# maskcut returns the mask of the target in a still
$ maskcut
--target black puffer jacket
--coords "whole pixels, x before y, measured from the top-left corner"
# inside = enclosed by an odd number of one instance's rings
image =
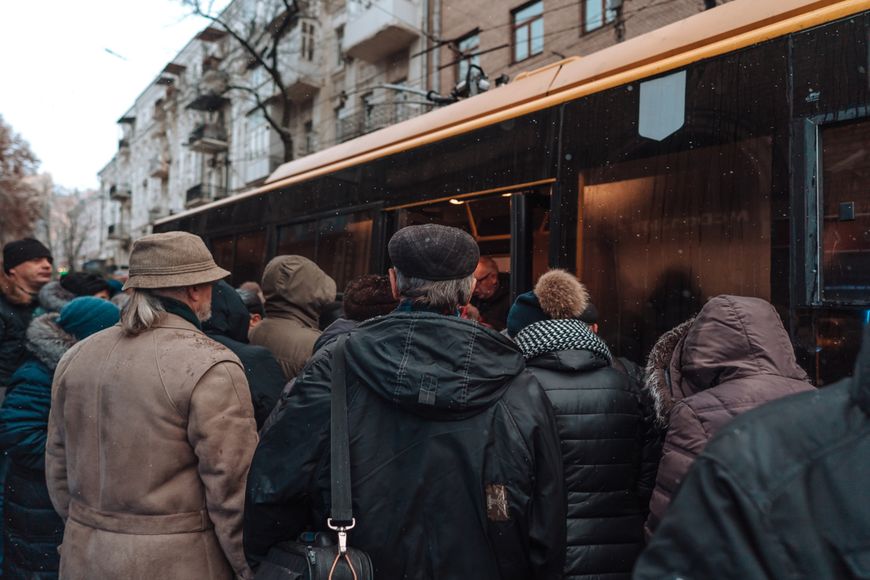
[[[277,361],[268,349],[264,347],[248,344],[247,334],[249,326],[250,314],[236,291],[226,282],[221,281],[214,284],[212,302],[212,317],[203,324],[203,329],[209,337],[230,349],[241,360],[248,381],[258,430],[263,425],[279,398],[285,383],[284,375]]]
[[[722,429],[696,460],[634,572],[636,580],[666,578],[711,578],[733,580],[780,578],[815,580],[870,578],[870,501],[866,500],[870,482],[870,324],[864,330],[864,342],[854,376],[829,387],[783,398],[742,414]]]
[[[24,298],[17,300],[0,291],[0,389],[6,388],[13,373],[24,361],[27,357],[26,346],[26,330],[32,318],[36,305],[35,301]]]
[[[427,579],[524,580],[560,577],[564,560],[565,506],[562,465],[553,412],[539,383],[525,371],[522,356],[509,340],[477,323],[437,314],[396,312],[361,324],[346,343],[348,402],[353,501],[356,528],[350,533],[349,544],[369,552],[378,579]],[[330,370],[334,343],[323,347],[301,372],[285,413],[260,441],[249,475],[245,516],[245,545],[249,558],[258,560],[277,542],[294,538],[305,529],[325,530],[329,504]]]
[[[625,373],[617,370],[604,357],[595,355],[589,350],[576,349],[548,352],[527,361],[527,368],[539,380],[554,407],[561,441],[568,500],[567,544],[565,578],[587,578],[627,579],[644,546],[643,529],[661,447],[661,439],[655,425],[651,400],[644,398],[640,386]]]

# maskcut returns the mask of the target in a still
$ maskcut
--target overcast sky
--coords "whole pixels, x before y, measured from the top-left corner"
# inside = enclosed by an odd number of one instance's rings
[[[162,69],[207,22],[191,16],[178,0],[0,0],[0,116],[30,143],[32,149],[42,162],[41,170],[51,173],[56,183],[69,188],[98,187],[97,172],[109,161],[117,149],[119,130],[116,122]]]

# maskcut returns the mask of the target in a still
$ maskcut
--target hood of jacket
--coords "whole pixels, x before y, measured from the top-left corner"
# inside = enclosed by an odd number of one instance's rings
[[[76,297],[76,295],[62,287],[59,281],[51,281],[41,288],[38,294],[39,305],[47,312],[59,312],[68,303]]]
[[[346,344],[347,374],[355,376],[368,388],[381,397],[414,414],[440,420],[460,420],[481,412],[499,400],[513,378],[524,370],[524,359],[517,346],[504,336],[475,322],[454,317],[424,312],[397,312],[365,322],[355,330]]]
[[[28,327],[26,335],[28,350],[52,371],[56,368],[61,358],[76,342],[75,337],[63,330],[56,322],[60,315],[54,311],[34,318]]]
[[[241,298],[235,290],[226,281],[219,281],[213,285],[211,312],[211,317],[203,323],[203,330],[210,335],[218,335],[227,337],[238,342],[248,343],[248,333],[250,322],[250,315]]]
[[[775,308],[767,301],[757,298],[722,295],[710,299],[695,318],[685,322],[661,336],[648,357],[646,385],[653,397],[658,421],[666,421],[672,406],[684,398],[727,382],[756,375],[772,375],[807,382],[807,375],[796,361],[792,344]]]
[[[308,327],[318,329],[320,312],[326,304],[334,301],[336,296],[336,283],[313,262],[305,257],[293,255],[275,257],[265,268],[262,287],[265,299],[265,309],[267,317],[290,318],[296,319]]]

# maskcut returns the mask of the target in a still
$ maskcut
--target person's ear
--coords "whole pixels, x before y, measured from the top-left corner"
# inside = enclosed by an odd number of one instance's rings
[[[398,288],[397,281],[396,273],[394,268],[389,268],[388,273],[392,295],[395,300],[400,300],[401,298]]]

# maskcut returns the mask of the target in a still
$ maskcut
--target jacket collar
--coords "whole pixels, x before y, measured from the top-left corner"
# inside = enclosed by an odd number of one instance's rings
[[[175,299],[163,296],[158,296],[158,298],[165,310],[169,313],[180,317],[196,327],[200,332],[202,329],[202,324],[189,306]]]
[[[57,323],[59,313],[48,313],[33,319],[27,330],[27,348],[35,356],[53,372],[62,356],[76,343],[76,338],[64,331]]]

